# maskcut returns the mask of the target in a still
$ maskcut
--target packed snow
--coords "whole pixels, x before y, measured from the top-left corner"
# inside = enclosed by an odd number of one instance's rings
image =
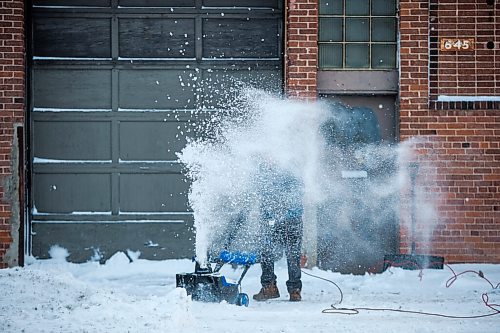
[[[454,273],[447,267],[442,270],[407,270],[391,267],[380,275],[347,275],[316,269],[303,269],[303,302],[289,302],[286,290],[286,261],[277,261],[276,270],[281,298],[264,302],[250,301],[248,308],[224,303],[207,303],[192,301],[183,288],[176,288],[175,273],[193,272],[194,266],[190,260],[153,261],[141,259],[139,253],[117,253],[103,264],[92,262],[77,264],[66,262],[67,250],[54,247],[51,252],[52,259],[44,260],[31,259],[27,266],[0,270],[0,283],[2,291],[0,298],[0,332],[218,332],[420,332],[497,332],[500,321],[500,315],[469,319],[457,319],[418,314],[386,311],[360,310],[358,315],[323,313],[324,309],[332,309],[331,305],[348,308],[386,308],[430,313],[461,317],[500,313],[500,288],[496,285],[500,280],[500,265],[484,264],[463,264],[450,266],[458,274],[467,270],[476,271],[460,275],[453,281]],[[250,295],[259,291],[260,269],[258,265],[253,265],[242,281],[241,291]],[[238,279],[242,269],[229,266],[222,268],[225,277]],[[488,302],[493,308],[487,307],[481,298],[485,292],[488,296]],[[328,280],[335,282],[343,292],[342,304],[339,289]],[[305,274],[315,274],[319,279]]]

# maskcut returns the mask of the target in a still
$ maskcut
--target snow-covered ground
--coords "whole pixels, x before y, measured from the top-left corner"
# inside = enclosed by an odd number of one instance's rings
[[[339,291],[332,283],[303,274],[303,302],[289,302],[285,286],[286,264],[283,260],[277,263],[276,271],[278,276],[281,298],[260,303],[251,300],[248,308],[227,304],[192,302],[182,289],[175,289],[175,273],[194,271],[194,265],[188,260],[149,261],[137,258],[131,263],[124,253],[117,253],[103,265],[93,262],[82,264],[66,263],[64,259],[34,260],[26,267],[0,270],[0,332],[218,332],[419,332],[482,332],[500,332],[500,315],[473,319],[456,319],[397,312],[359,310],[357,315],[325,314],[322,310],[339,301]],[[448,289],[445,284],[453,275],[449,269],[435,270],[414,271],[392,268],[383,274],[358,276],[346,275],[315,269],[305,271],[333,281],[342,289],[344,297],[341,307],[389,308],[428,312],[457,316],[472,316],[495,313],[482,302],[482,293],[489,293],[489,304],[500,304],[500,290],[494,288],[484,279],[474,273],[462,274]],[[495,285],[500,282],[500,265],[451,265],[457,274],[467,270],[481,271],[487,279]],[[242,291],[252,295],[259,290],[260,267],[256,265],[252,267],[242,282]],[[228,267],[224,272],[225,276],[237,278],[241,272]]]

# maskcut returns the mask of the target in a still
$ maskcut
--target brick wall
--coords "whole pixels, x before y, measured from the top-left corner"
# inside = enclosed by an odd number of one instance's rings
[[[465,96],[481,96],[500,95],[500,79],[498,72],[500,64],[500,32],[499,25],[500,3],[496,0],[496,5],[485,0],[455,0],[445,1],[431,0],[430,5],[430,26],[432,30],[430,44],[431,64],[431,86],[430,95],[431,99],[436,99],[440,95]],[[458,52],[440,51],[440,38],[475,38],[475,50]]]
[[[500,262],[500,110],[498,102],[470,101],[437,102],[437,95],[444,94],[458,96],[500,96],[497,81],[500,77],[498,52],[499,44],[495,31],[500,31],[500,21],[493,15],[494,27],[490,21],[489,11],[494,7],[486,8],[485,1],[450,0],[446,1],[400,0],[401,68],[400,91],[400,136],[403,141],[418,137],[420,141],[414,145],[419,154],[418,158],[425,171],[436,182],[427,189],[435,195],[440,223],[434,231],[430,249],[418,244],[422,250],[445,256],[448,262]],[[465,55],[454,53],[441,54],[437,51],[438,37],[444,35],[452,37],[476,36],[478,43],[476,52]],[[401,229],[401,251],[407,251],[409,241],[406,231]],[[489,39],[495,40],[495,49],[491,51],[484,46]],[[466,11],[467,15],[456,17],[457,11]],[[473,29],[470,20],[475,20]]]
[[[318,47],[317,43],[318,29],[318,0],[288,0],[286,4],[286,23],[287,27],[286,31],[285,74],[285,90],[288,96],[310,99],[315,99],[317,95],[317,59]]]
[[[12,249],[12,226],[13,210],[12,200],[18,200],[16,181],[12,180],[17,176],[17,170],[14,170],[12,157],[17,158],[15,151],[13,154],[13,145],[17,145],[17,133],[16,126],[21,126],[24,122],[25,73],[24,18],[24,2],[17,0],[0,1],[0,116],[0,219],[0,268],[17,264],[17,256],[9,257],[9,253]],[[13,252],[17,253],[17,249]]]

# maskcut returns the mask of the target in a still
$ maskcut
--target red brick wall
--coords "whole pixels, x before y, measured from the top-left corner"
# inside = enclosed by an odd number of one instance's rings
[[[449,261],[466,262],[500,262],[500,114],[498,110],[434,110],[430,112],[436,115],[436,122],[428,124],[429,128],[435,130],[437,134],[429,140],[430,144],[427,152],[437,160],[439,164],[437,183],[443,196],[439,207],[442,218],[442,224],[437,231],[434,247],[439,252],[444,254]]]
[[[7,198],[6,193],[11,190],[12,183],[10,179],[13,173],[17,174],[17,170],[12,170],[12,146],[17,137],[15,126],[24,124],[25,80],[25,53],[24,30],[24,1],[15,0],[9,1],[0,1],[0,116],[0,216],[0,268],[5,267],[9,264],[16,264],[5,258],[6,253],[11,245],[11,240],[12,211],[11,198]]]
[[[288,0],[285,5],[286,9],[286,34],[285,46],[286,50],[285,55],[285,90],[288,96],[310,99],[315,99],[317,95],[317,59],[318,47],[317,43],[318,29],[318,0]]]
[[[412,1],[408,0],[400,0],[400,70],[401,74],[400,79],[400,120],[401,138],[404,139],[417,134],[428,134],[430,133],[415,130],[415,123],[421,121],[420,117],[428,116],[428,68],[429,64],[428,51],[428,0],[422,0]]]
[[[475,17],[481,23],[487,12],[483,1],[451,0],[446,1],[428,0],[400,0],[401,69],[400,90],[400,136],[402,141],[418,136],[422,141],[416,144],[420,162],[435,181],[435,185],[428,188],[435,194],[440,223],[434,231],[431,246],[421,250],[444,256],[448,262],[500,262],[500,102],[436,102],[438,94],[479,96],[486,95],[500,96],[497,81],[500,77],[500,64],[496,49],[499,47],[495,31],[500,31],[500,21],[493,15],[494,27],[489,23],[475,25],[474,29],[468,29],[469,23],[462,28],[461,22],[464,17]],[[455,37],[470,36],[472,30],[477,36],[477,41],[482,43],[474,54],[462,56],[456,53],[443,55],[437,52],[438,37],[443,35]],[[401,251],[407,251],[408,238],[404,228],[401,233]],[[486,50],[483,43],[490,38],[496,39],[495,51]],[[467,15],[456,18],[456,9],[467,10]],[[465,77],[460,77],[463,70],[467,71]]]
[[[499,69],[500,63],[500,18],[500,3],[489,5],[486,0],[457,0],[443,1],[431,0],[430,19],[431,28],[437,40],[430,43],[432,57],[431,64],[436,70],[431,74],[431,98],[435,100],[438,95],[479,96],[500,95]],[[440,38],[475,38],[475,50],[458,52],[440,51]]]

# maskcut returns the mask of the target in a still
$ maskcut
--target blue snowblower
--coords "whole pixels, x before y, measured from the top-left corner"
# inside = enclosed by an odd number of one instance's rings
[[[192,273],[186,273],[176,274],[176,286],[186,289],[188,295],[191,295],[192,299],[196,301],[209,302],[220,302],[225,301],[231,304],[235,304],[239,306],[248,306],[249,302],[249,298],[247,294],[240,292],[241,286],[241,282],[250,267],[257,262],[257,255],[250,252],[231,252],[227,250],[222,250],[215,262],[215,269],[209,264],[205,267],[201,267],[199,263],[195,261],[195,271]],[[239,279],[236,283],[228,281],[220,272],[221,268],[226,264],[239,266],[243,266],[244,268]]]

